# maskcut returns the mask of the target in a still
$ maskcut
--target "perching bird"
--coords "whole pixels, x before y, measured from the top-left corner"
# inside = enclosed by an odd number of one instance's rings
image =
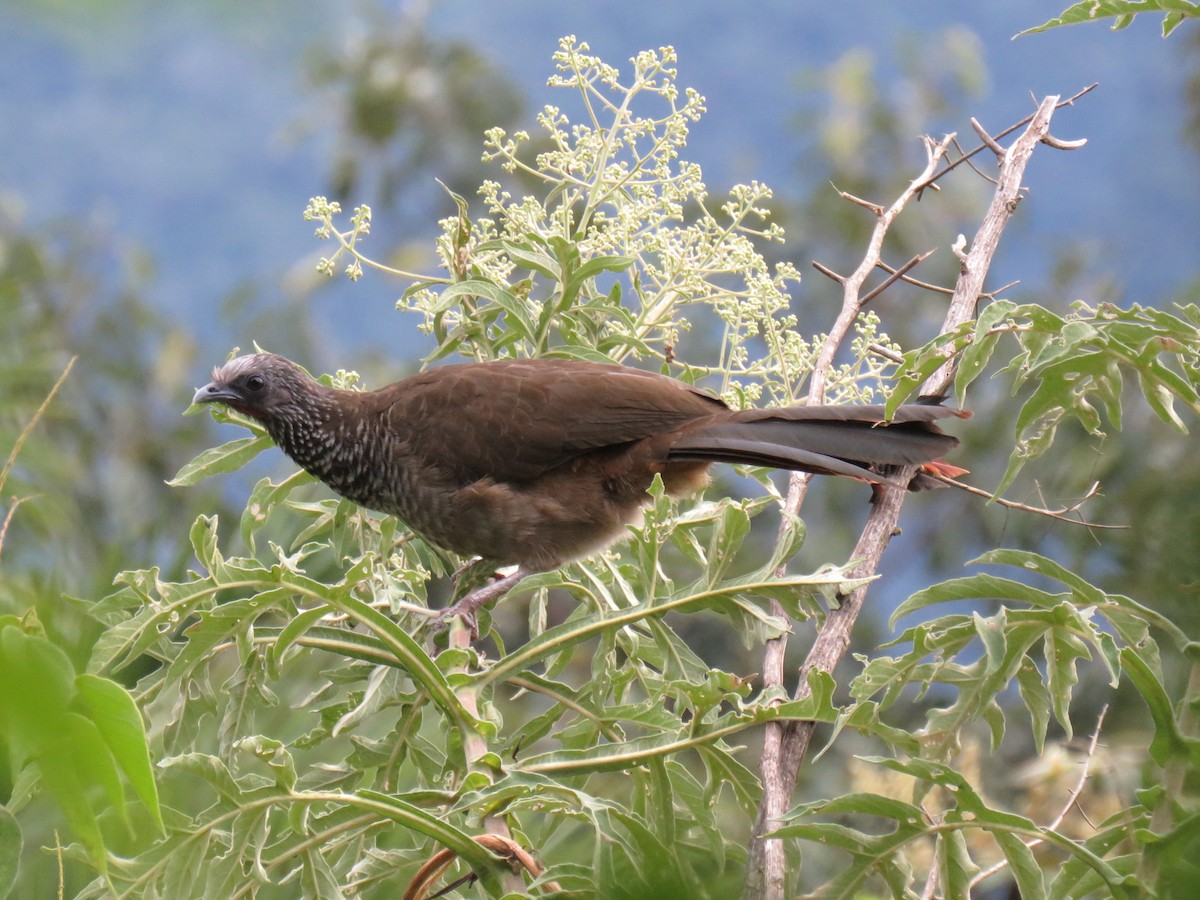
[[[959,444],[957,439],[941,432],[934,420],[968,414],[933,404],[903,404],[885,425],[880,406],[799,406],[734,411],[716,397],[669,377],[616,365],[561,359],[506,360],[436,368],[375,391],[353,392],[322,386],[291,361],[269,353],[235,358],[214,371],[212,382],[196,391],[193,403],[220,402],[260,422],[288,456],[339,494],[363,506],[396,516],[431,542],[461,554],[520,566],[517,575],[549,570],[603,548],[627,534],[627,525],[638,520],[655,473],[661,475],[669,495],[688,494],[705,485],[710,462],[728,462],[838,475],[899,487],[879,467],[931,464]]]

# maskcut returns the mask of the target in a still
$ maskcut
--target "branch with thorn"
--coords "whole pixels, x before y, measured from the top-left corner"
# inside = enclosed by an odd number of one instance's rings
[[[1034,150],[1049,133],[1049,124],[1055,110],[1073,102],[1092,88],[1088,88],[1062,103],[1055,95],[1042,100],[1035,113],[998,135],[999,139],[1025,128],[1001,157],[994,195],[968,251],[962,239],[960,272],[941,331],[951,333],[976,316],[977,306],[984,294],[983,283],[1005,227],[1020,197],[1022,177]],[[789,805],[816,724],[811,722],[774,722],[766,724],[760,769],[763,791],[749,849],[747,880],[742,895],[744,899],[782,900],[787,891],[787,864],[783,841],[765,837],[776,828]],[[870,273],[880,265],[884,240],[894,220],[909,203],[948,172],[984,148],[984,144],[954,162],[942,165],[956,137],[952,134],[937,141],[926,137],[926,168],[887,209],[840,191],[844,198],[873,212],[876,220],[862,261],[850,276],[841,276],[823,267],[818,269],[843,285],[843,305],[817,357],[810,381],[809,402],[821,403],[834,359],[867,300],[879,293],[863,294],[863,286]],[[826,617],[801,668],[793,699],[801,700],[809,696],[808,676],[814,669],[831,672],[850,646],[850,635],[865,600],[866,586],[854,590]],[[896,530],[905,491],[881,490],[850,558],[858,561],[851,574],[854,578],[874,576],[883,552]],[[783,683],[787,633],[766,642],[763,664],[763,691],[780,691]],[[951,385],[956,367],[951,355],[924,384],[923,395],[944,397]],[[802,474],[792,476],[784,506],[784,521],[791,520],[803,503],[810,478]],[[904,277],[911,264],[886,281],[884,287]],[[772,600],[772,614],[783,616],[784,610]]]

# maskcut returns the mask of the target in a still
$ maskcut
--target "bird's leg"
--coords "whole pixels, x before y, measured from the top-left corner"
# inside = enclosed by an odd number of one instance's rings
[[[474,557],[456,570],[451,576],[451,582],[453,586],[452,597],[456,598],[468,594],[478,588],[499,579],[504,568],[496,560],[479,557]]]
[[[527,576],[535,574],[535,570],[520,565],[514,572],[490,583],[472,590],[450,606],[442,610],[434,621],[440,625],[454,617],[461,617],[470,625],[473,635],[477,636],[476,625],[476,614],[478,610],[500,598]]]

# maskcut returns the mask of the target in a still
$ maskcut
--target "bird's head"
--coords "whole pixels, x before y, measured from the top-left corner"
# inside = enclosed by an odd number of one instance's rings
[[[305,407],[321,392],[321,386],[297,365],[286,358],[271,354],[259,353],[238,357],[213,370],[211,382],[198,390],[193,397],[193,404],[221,403],[268,426],[275,421],[294,417],[301,407]]]

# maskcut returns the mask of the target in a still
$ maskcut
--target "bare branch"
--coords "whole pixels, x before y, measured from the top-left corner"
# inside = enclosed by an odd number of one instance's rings
[[[926,183],[920,186],[918,193],[928,187],[937,187],[934,183],[958,166],[966,162],[986,148],[983,144],[971,151],[930,177]],[[1098,87],[1098,83],[1093,83],[1066,100],[1057,102],[1055,109],[1073,105],[1075,101]],[[1035,114],[1030,115],[994,136],[997,141],[1027,125],[1033,120]],[[1035,96],[1033,102],[1037,102]]]
[[[921,895],[921,900],[932,900],[936,895],[936,889],[938,884],[939,874],[939,864],[937,855],[935,853],[927,876],[925,885]]]
[[[1056,149],[1065,150],[1072,150],[1081,148],[1087,144],[1087,139],[1067,140],[1059,139],[1048,134],[1041,139],[1043,143]]]
[[[1078,519],[1069,518],[1070,514],[1078,512],[1084,504],[1099,494],[1100,482],[1095,482],[1083,497],[1074,504],[1054,510],[1030,505],[1002,498],[988,491],[956,480],[936,472],[926,472],[925,474],[948,485],[985,498],[1004,507],[1044,516],[1070,524],[1085,527],[1090,529],[1123,530],[1129,527],[1124,525],[1097,524]]]
[[[985,146],[992,150],[999,159],[1003,159],[1006,151],[995,139],[990,136],[976,118],[972,117],[970,123],[973,129],[983,142]]]
[[[860,307],[864,306],[873,300],[896,281],[902,278],[904,274],[928,258],[936,252],[936,248],[913,257],[898,269],[892,272],[888,278],[861,298]],[[877,260],[876,266],[880,265]]]
[[[1057,96],[1050,96],[1043,100],[1027,128],[1006,152],[1001,164],[997,187],[982,223],[963,261],[963,266],[943,329],[943,333],[957,330],[958,326],[975,317],[978,300],[983,294],[983,284],[1006,224],[1011,217],[1020,198],[1023,174],[1035,148],[1049,130],[1049,123],[1058,104]],[[933,374],[923,387],[923,394],[941,397],[947,393],[953,380],[954,370],[952,360],[948,358],[946,363]]]
[[[953,145],[964,158],[962,161],[965,161],[971,170],[984,179],[994,184],[996,183],[995,177],[984,172],[967,157],[966,152],[956,139]],[[937,185],[934,183],[929,186],[936,189]]]
[[[787,809],[815,726],[813,722],[767,723],[761,769],[763,792],[750,846],[747,880],[742,897],[782,900],[786,887],[786,862],[782,841],[765,839]],[[1020,197],[1022,175],[1035,147],[1046,134],[1059,98],[1047,97],[1028,121],[1028,127],[1004,154],[994,196],[969,251],[963,251],[961,270],[943,326],[945,334],[974,317],[985,277],[1004,228]],[[868,275],[879,264],[883,241],[895,217],[923,188],[931,184],[954,136],[950,135],[937,142],[926,137],[927,167],[887,210],[880,211],[862,262],[843,284],[843,306],[818,355],[810,381],[809,402],[821,403],[835,356],[862,307],[861,290]],[[812,670],[831,671],[849,648],[851,632],[866,597],[866,587],[852,591],[826,617],[802,666],[795,700],[809,695],[807,677]],[[851,558],[859,561],[848,574],[854,578],[872,576],[896,528],[906,491],[879,486],[872,509]],[[764,690],[782,685],[786,635],[767,642],[764,654]],[[809,479],[803,475],[793,475],[785,503],[785,519],[796,513],[803,502]],[[926,382],[924,393],[944,396],[953,378],[953,360],[948,356],[946,363]],[[902,482],[915,473],[912,467],[897,474]]]
[[[898,365],[904,363],[904,356],[891,350],[891,349],[877,343],[871,343],[867,345],[868,351],[876,355],[884,358]]]
[[[786,861],[782,841],[765,839],[786,811],[794,790],[800,757],[796,756],[794,736],[795,723],[772,722],[765,726],[764,745],[760,766],[763,791],[751,841],[747,880],[743,890],[743,897],[782,900],[786,889]],[[843,287],[842,308],[820,351],[812,373],[808,397],[810,403],[822,403],[829,373],[838,349],[850,332],[863,304],[861,290],[867,278],[879,263],[884,239],[892,223],[941,162],[954,135],[949,135],[937,142],[924,137],[927,156],[925,169],[887,210],[878,208],[876,221],[865,255],[853,273],[841,280]],[[786,635],[767,641],[764,649],[763,690],[783,686]],[[783,523],[795,515],[803,502],[809,480],[805,473],[793,473],[784,507]],[[784,611],[777,601],[771,600],[772,614],[784,616]],[[800,691],[808,691],[804,681],[808,669],[802,671]],[[901,491],[884,491],[895,495]],[[866,567],[873,570],[873,562]]]
[[[907,283],[938,294],[953,295],[953,289],[919,280],[907,275],[901,275],[902,280]],[[877,265],[885,271],[896,274],[897,270],[881,260]]]
[[[839,284],[845,284],[846,278],[821,263],[814,260],[812,264],[817,271],[825,275]]]
[[[833,185],[840,197],[869,210],[877,216],[882,215],[885,210],[877,204],[858,197],[845,191],[839,189]]]

